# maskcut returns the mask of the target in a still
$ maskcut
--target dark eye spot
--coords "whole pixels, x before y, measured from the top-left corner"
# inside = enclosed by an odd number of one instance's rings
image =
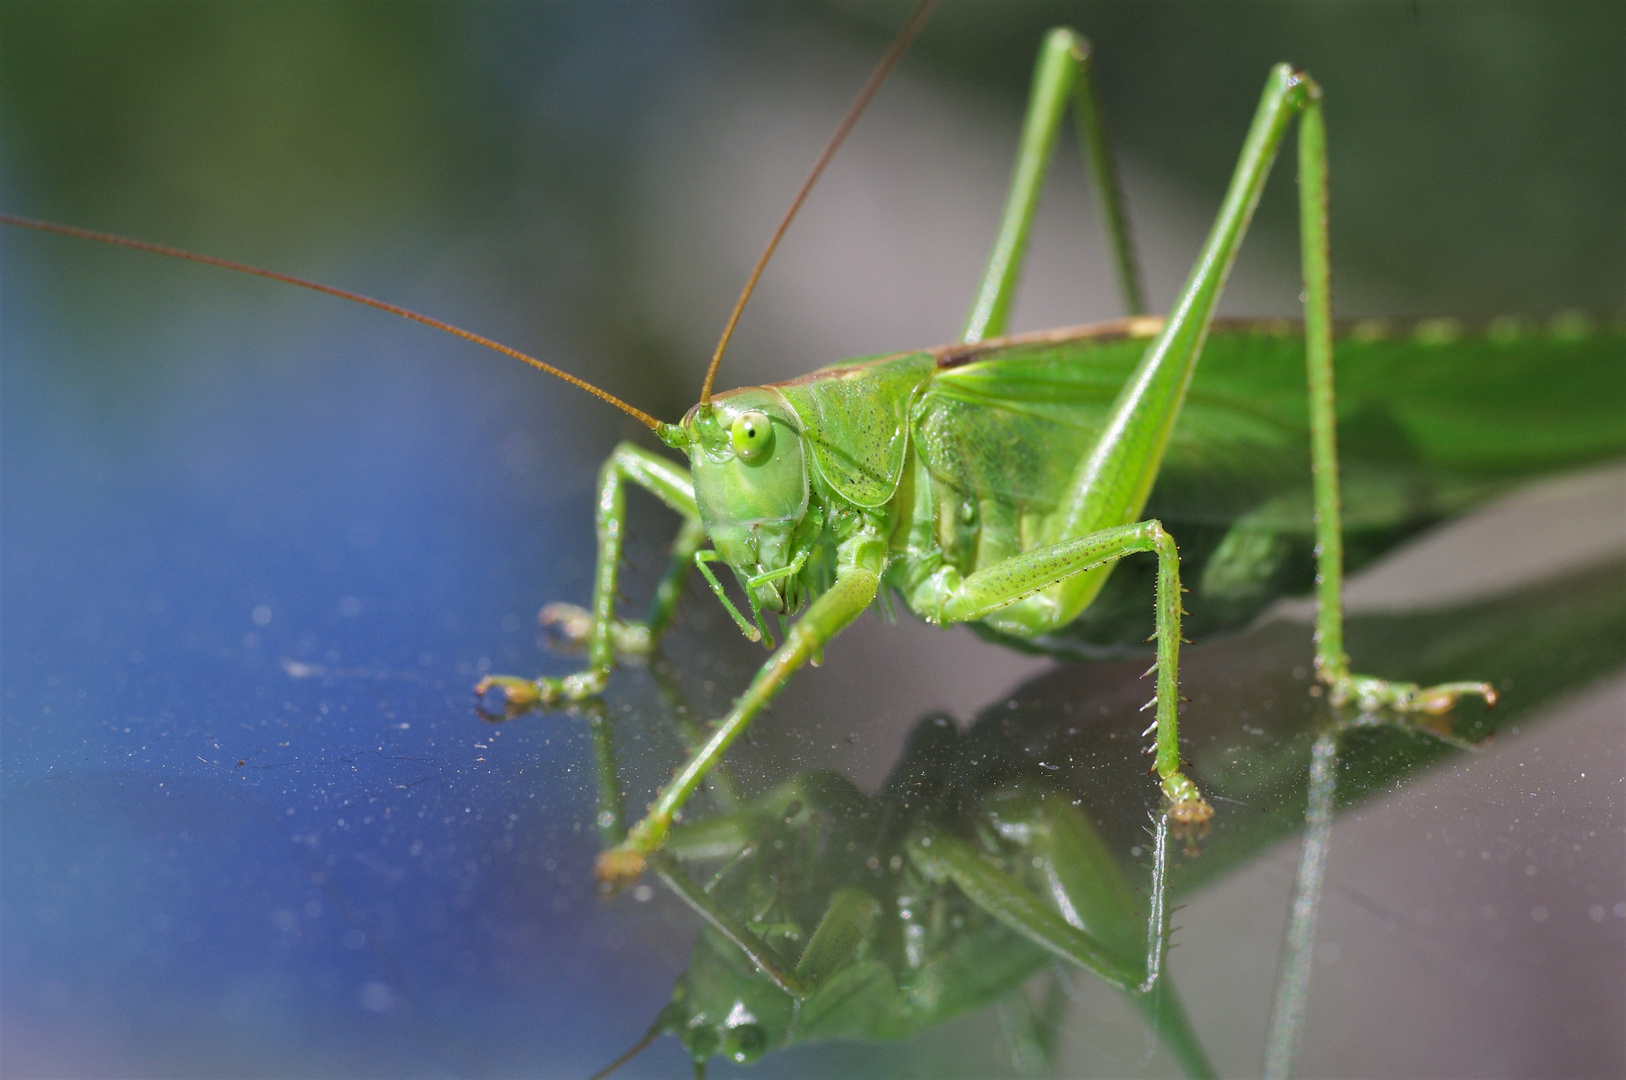
[[[754,463],[765,459],[772,449],[774,435],[771,419],[761,411],[750,411],[741,414],[734,420],[730,430],[731,443],[736,454],[747,463]]]
[[[746,1064],[754,1061],[762,1055],[767,1048],[767,1034],[760,1025],[748,1023],[729,1029],[724,1038],[724,1047],[725,1055],[737,1063]]]

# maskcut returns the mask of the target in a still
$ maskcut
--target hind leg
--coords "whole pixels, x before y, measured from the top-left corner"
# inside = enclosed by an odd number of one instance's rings
[[[1491,705],[1497,700],[1494,688],[1482,682],[1454,682],[1427,687],[1352,674],[1344,647],[1342,598],[1343,558],[1334,394],[1330,296],[1330,260],[1327,215],[1328,197],[1324,122],[1319,105],[1305,110],[1299,131],[1300,208],[1311,435],[1312,472],[1315,512],[1317,575],[1316,669],[1335,707],[1353,702],[1367,713],[1385,707],[1403,712],[1444,713],[1464,694],[1478,695]]]

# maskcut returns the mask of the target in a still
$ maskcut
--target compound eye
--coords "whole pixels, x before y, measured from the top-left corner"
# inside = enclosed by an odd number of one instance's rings
[[[729,1029],[722,1039],[724,1055],[740,1064],[749,1064],[760,1058],[767,1048],[768,1038],[766,1030],[760,1025],[753,1023],[747,1023]]]
[[[748,463],[756,463],[766,459],[773,447],[774,435],[771,419],[761,411],[748,411],[738,416],[733,422],[730,433],[732,446],[739,458]]]

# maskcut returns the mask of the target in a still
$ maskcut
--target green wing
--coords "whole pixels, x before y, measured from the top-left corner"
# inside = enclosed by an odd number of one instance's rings
[[[1053,508],[1064,490],[1071,472],[1091,445],[1120,386],[1146,346],[1145,338],[1068,344],[1068,346],[1026,345],[1000,350],[976,362],[937,371],[915,403],[911,419],[916,449],[934,477],[955,491],[974,497],[1007,499],[1021,507],[1042,512]]]
[[[1353,570],[1418,530],[1534,476],[1626,455],[1626,334],[1619,327],[1586,331],[1569,323],[1541,332],[1464,336],[1438,320],[1392,336],[1361,326],[1339,338],[1336,353],[1340,454],[1348,564]],[[1180,543],[1184,580],[1192,588],[1190,629],[1198,633],[1241,624],[1277,596],[1308,590],[1314,578],[1304,358],[1298,327],[1285,323],[1216,325],[1208,341],[1145,514],[1167,524]],[[1109,406],[1149,342],[1146,338],[1107,337],[1012,345],[938,372],[917,399],[912,419],[918,450],[936,478],[953,489],[1043,512],[1064,493],[1073,468],[1097,437]],[[1100,598],[1064,636],[1038,643],[1049,651],[1097,651],[1144,639],[1151,629],[1151,568],[1132,560],[1115,573]]]
[[[1006,499],[1026,510],[1048,512],[1065,493],[1073,472],[1097,438],[1112,403],[1149,342],[1145,337],[1016,346],[966,365],[940,371],[919,398],[913,417],[917,448],[936,479],[968,495]],[[1289,396],[1276,403],[1258,401],[1258,387],[1193,386],[1167,453],[1162,479],[1175,478],[1203,503],[1203,513],[1230,518],[1284,483],[1293,470],[1292,456],[1304,440],[1305,421]]]

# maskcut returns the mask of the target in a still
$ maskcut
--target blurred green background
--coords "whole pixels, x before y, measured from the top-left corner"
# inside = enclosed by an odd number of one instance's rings
[[[457,258],[461,294],[518,297],[534,306],[532,334],[570,335],[590,351],[593,373],[665,414],[688,405],[690,374],[756,248],[861,72],[907,11],[905,3],[700,4],[5,2],[0,8],[0,119],[8,209],[316,273],[364,263],[368,255]],[[1334,252],[1343,313],[1547,314],[1558,309],[1619,310],[1626,270],[1626,102],[1618,83],[1626,20],[1618,3],[949,3],[943,5],[855,141],[893,144],[892,199],[961,165],[952,136],[935,148],[919,129],[943,119],[905,111],[912,90],[971,106],[964,127],[994,144],[978,151],[1004,161],[1042,30],[1066,21],[1093,37],[1109,126],[1125,159],[1132,210],[1172,199],[1188,210],[1173,245],[1193,247],[1226,179],[1268,65],[1284,59],[1311,71],[1326,88],[1332,152]],[[100,294],[132,338],[148,305],[129,296],[139,280],[189,274],[178,268],[115,261],[88,282],[56,284]],[[1256,246],[1290,259],[1294,233],[1290,184],[1277,179],[1260,213]],[[1004,173],[995,167],[987,199],[929,227],[964,234],[972,252],[991,234]],[[956,314],[974,282],[976,258],[918,270]],[[705,278],[683,317],[641,310],[668,276]],[[684,217],[721,202],[738,210],[728,223],[650,221],[651,201]],[[1167,302],[1185,261],[1151,252],[1155,298]],[[827,257],[861,275],[868,252],[850,243]],[[819,240],[817,224],[792,231],[785,258]],[[782,116],[752,125],[747,110],[772,104]],[[921,321],[919,332],[940,341],[957,328]],[[111,378],[139,378],[140,364],[124,359]],[[52,249],[46,265],[92,257]],[[1158,178],[1156,197],[1136,189],[1140,174]],[[749,199],[718,185],[770,187]],[[1100,258],[1078,240],[1078,262]]]

